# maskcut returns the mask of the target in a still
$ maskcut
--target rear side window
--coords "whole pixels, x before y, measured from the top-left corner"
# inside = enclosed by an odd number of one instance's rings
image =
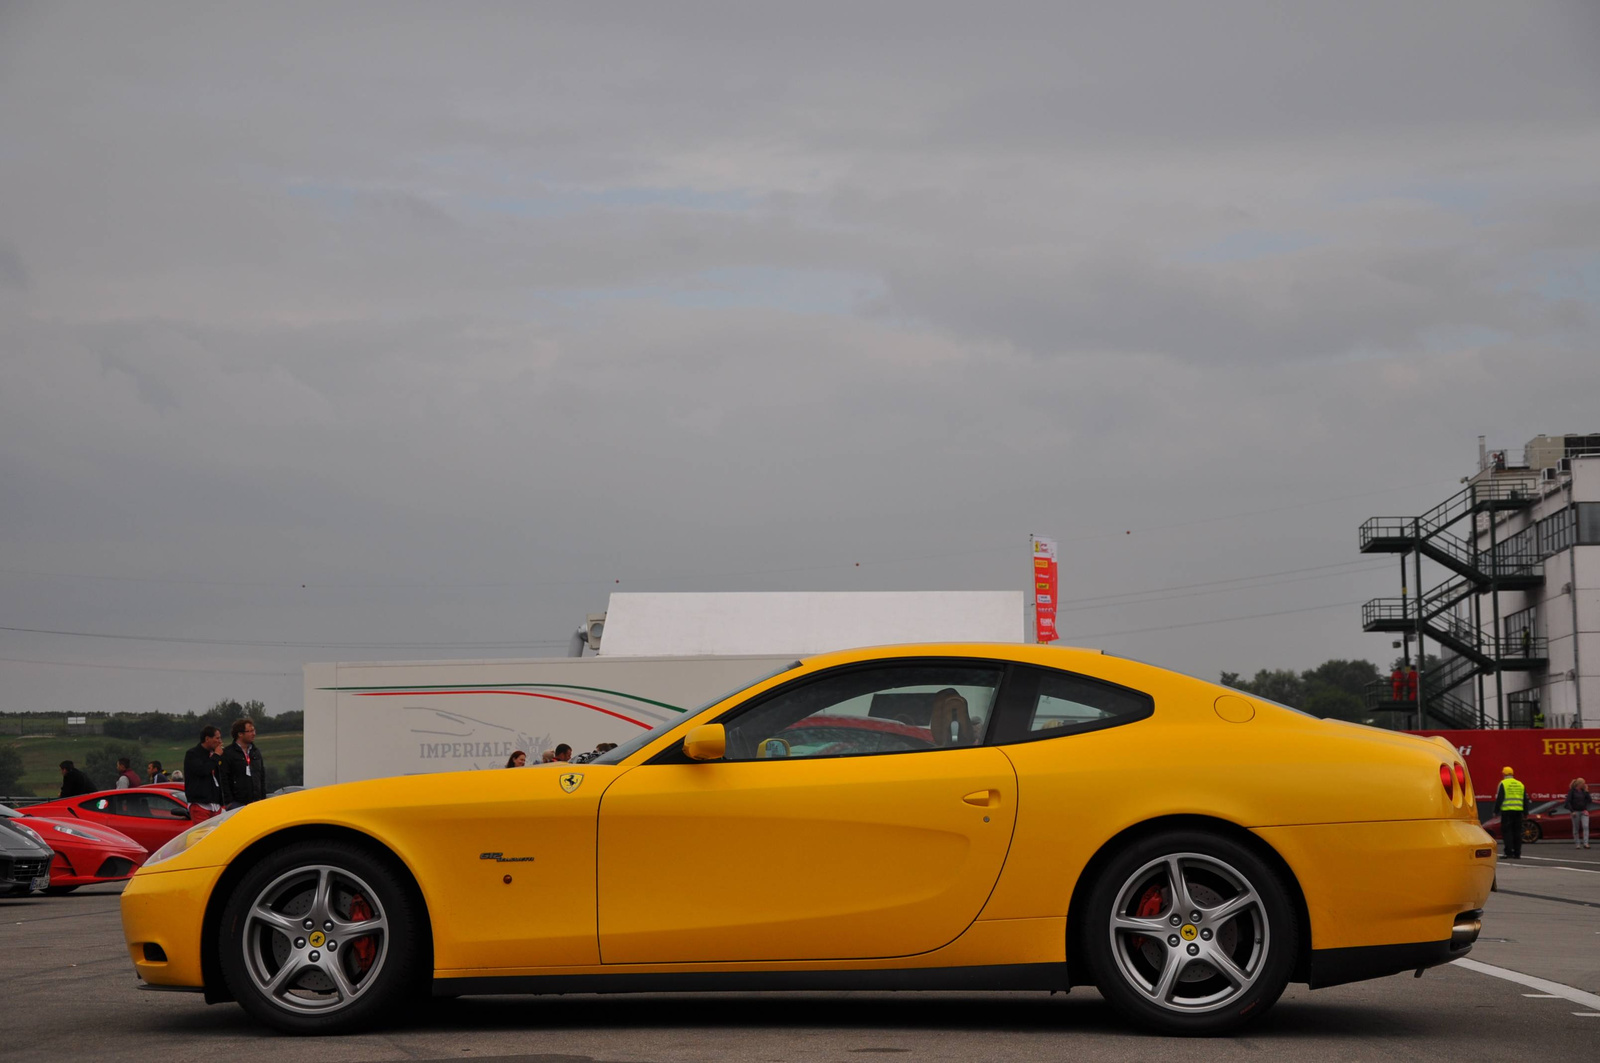
[[[1014,671],[1003,706],[997,716],[993,745],[1060,737],[1108,728],[1148,718],[1154,711],[1153,699],[1143,692],[1067,672],[1024,666]]]

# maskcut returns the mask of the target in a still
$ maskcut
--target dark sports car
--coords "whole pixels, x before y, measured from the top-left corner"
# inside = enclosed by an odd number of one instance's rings
[[[148,854],[146,849],[133,840],[109,827],[57,820],[41,817],[31,818],[15,810],[0,805],[0,819],[32,832],[53,852],[46,892],[53,895],[68,893],[81,886],[128,879],[141,866]]]
[[[32,830],[14,825],[15,820],[0,818],[0,895],[22,894],[47,888],[49,884],[52,852]]]

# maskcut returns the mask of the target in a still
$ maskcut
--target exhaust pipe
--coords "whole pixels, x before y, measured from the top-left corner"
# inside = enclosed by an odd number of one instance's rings
[[[1459,951],[1467,949],[1477,940],[1482,928],[1482,909],[1460,913],[1455,917],[1450,940],[1451,951]]]

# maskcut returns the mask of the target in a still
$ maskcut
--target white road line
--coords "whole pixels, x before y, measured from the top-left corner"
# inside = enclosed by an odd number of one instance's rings
[[[1464,958],[1453,961],[1454,965],[1525,986],[1595,1010],[1595,1014],[1600,1014],[1600,996],[1559,983],[1488,964]]]
[[[1600,1012],[1573,1012],[1572,1015],[1582,1017],[1600,1017]]]
[[[1521,995],[1526,998],[1545,999],[1561,999],[1556,994],[1533,993],[1525,993]]]
[[[1584,863],[1593,865],[1600,864],[1600,861],[1596,861],[1581,857],[1567,858],[1554,858],[1531,856],[1523,856],[1517,859],[1528,861],[1538,861],[1542,863]]]
[[[1558,864],[1557,866],[1545,867],[1547,866],[1529,867],[1523,867],[1524,870],[1561,870],[1576,871],[1580,873],[1600,874],[1600,870],[1594,870],[1563,865]],[[1498,870],[1505,871],[1508,867],[1514,868],[1519,865],[1513,864],[1508,865],[1503,863],[1499,865]]]

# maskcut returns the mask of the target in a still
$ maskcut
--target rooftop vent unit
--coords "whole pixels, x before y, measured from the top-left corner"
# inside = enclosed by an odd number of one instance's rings
[[[1546,467],[1540,471],[1540,484],[1556,482],[1558,478],[1558,470],[1554,467]]]
[[[1556,468],[1559,473],[1564,474],[1570,474],[1572,470],[1572,459],[1569,457],[1562,457],[1557,462]]]

